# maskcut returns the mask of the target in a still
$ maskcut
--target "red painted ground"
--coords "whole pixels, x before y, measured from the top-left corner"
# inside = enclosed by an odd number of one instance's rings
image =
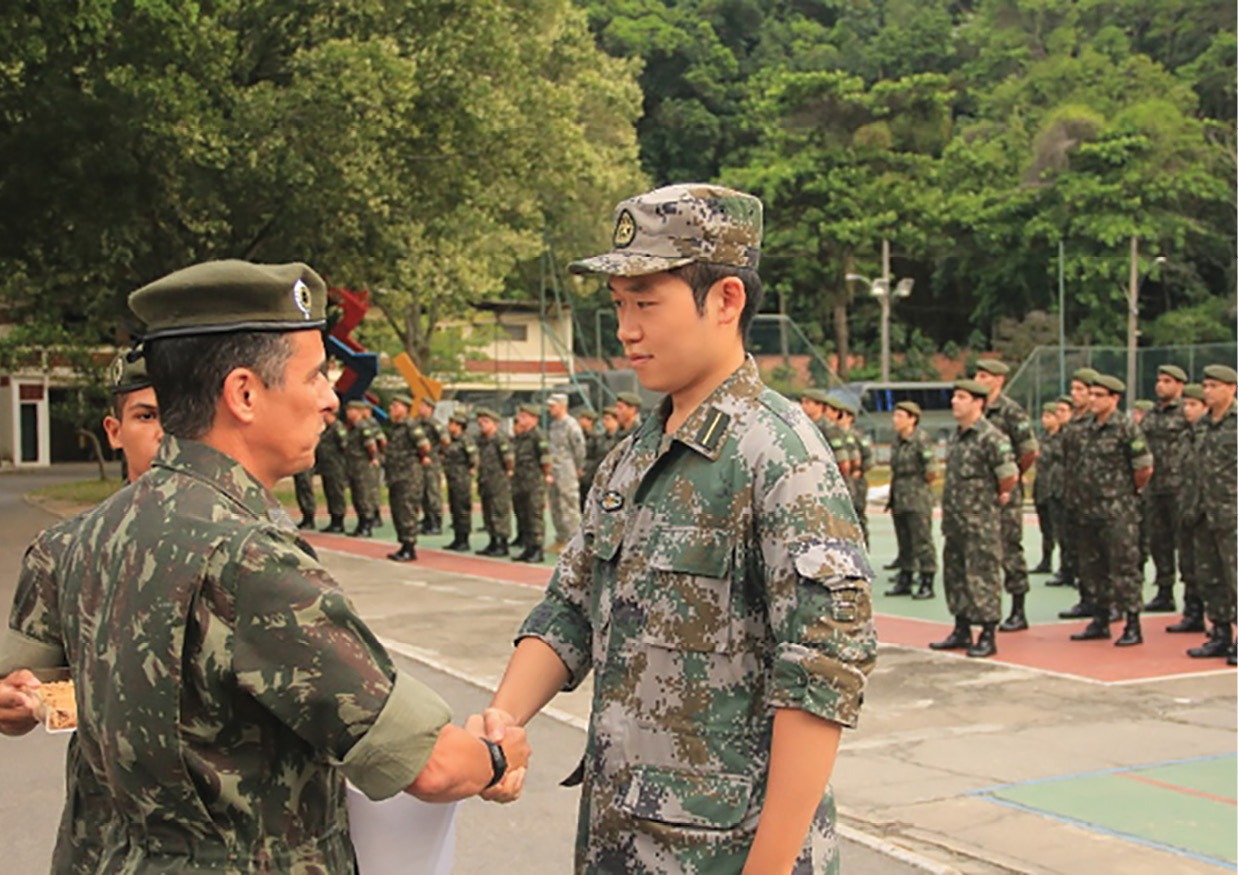
[[[1186,656],[1185,649],[1203,643],[1203,634],[1174,635],[1163,632],[1164,627],[1177,619],[1177,615],[1145,615],[1143,625],[1144,645],[1118,648],[1110,641],[1071,642],[1068,635],[1083,628],[1084,622],[1034,626],[1025,632],[998,634],[998,653],[994,661],[1105,682],[1116,682],[1175,676],[1184,676],[1227,668],[1223,659],[1196,660]],[[551,576],[551,568],[419,547],[419,561],[408,565],[544,588]],[[926,649],[929,643],[944,638],[952,628],[947,624],[880,613],[877,617],[878,636],[883,643]],[[383,560],[395,545],[350,537],[305,533],[305,538],[314,546]],[[1115,639],[1121,633],[1122,623],[1114,623],[1112,630]],[[967,660],[961,651],[943,653]]]

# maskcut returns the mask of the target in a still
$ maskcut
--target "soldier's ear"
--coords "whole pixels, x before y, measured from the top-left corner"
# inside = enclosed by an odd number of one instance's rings
[[[248,368],[235,368],[225,377],[217,407],[217,419],[220,414],[225,413],[238,423],[248,425],[254,422],[257,409],[257,400],[260,394],[260,390],[266,388],[257,374]]]

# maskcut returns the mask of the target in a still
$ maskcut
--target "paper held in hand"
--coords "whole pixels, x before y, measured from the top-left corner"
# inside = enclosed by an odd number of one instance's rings
[[[455,837],[454,822],[458,803],[438,804],[425,803],[404,792],[382,802],[373,802],[349,783],[347,790],[347,801],[352,841],[356,852],[359,870],[362,875],[450,875],[454,860]]]

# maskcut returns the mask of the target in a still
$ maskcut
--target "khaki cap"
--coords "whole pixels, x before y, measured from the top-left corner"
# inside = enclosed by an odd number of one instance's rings
[[[1206,378],[1210,378],[1224,383],[1233,384],[1238,384],[1238,371],[1231,367],[1220,364],[1213,364],[1204,368],[1203,375]]]
[[[1185,386],[1182,393],[1184,398],[1189,398],[1203,402],[1205,401],[1202,384],[1192,383]]]
[[[919,418],[922,416],[922,412],[921,408],[917,403],[910,401],[902,401],[895,404],[895,410],[902,410]]]
[[[1153,401],[1146,399],[1139,399],[1134,402],[1134,409],[1146,412],[1150,410],[1155,406]]]
[[[1170,364],[1164,364],[1159,366],[1157,370],[1158,374],[1165,374],[1178,381],[1184,383],[1189,381],[1188,376],[1184,369],[1176,365]]]
[[[638,409],[642,408],[642,400],[639,394],[631,392],[623,392],[616,396],[618,402],[622,402]]]
[[[960,379],[953,382],[953,389],[965,391],[974,396],[983,399],[987,399],[989,392],[989,388],[983,384],[971,379]]]
[[[983,371],[995,376],[1004,376],[1008,374],[1010,369],[1008,365],[1000,360],[993,358],[985,358],[977,361],[976,366],[976,371]]]
[[[1113,394],[1118,394],[1123,395],[1126,391],[1126,386],[1124,382],[1118,378],[1111,375],[1103,374],[1099,374],[1091,385],[1103,387]]]
[[[1089,367],[1084,367],[1076,370],[1071,376],[1072,381],[1077,381],[1089,386],[1093,385],[1095,380],[1099,376],[1099,372]]]

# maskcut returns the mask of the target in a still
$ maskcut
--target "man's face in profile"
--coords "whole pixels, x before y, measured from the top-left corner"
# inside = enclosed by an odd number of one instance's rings
[[[125,454],[128,475],[131,480],[137,479],[149,469],[163,436],[157,400],[153,388],[148,387],[119,396],[119,417],[109,415],[104,418],[103,425],[111,448],[122,450]]]

